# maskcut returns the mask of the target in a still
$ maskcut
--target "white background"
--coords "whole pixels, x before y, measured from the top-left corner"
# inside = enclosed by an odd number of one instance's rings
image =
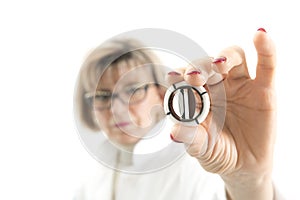
[[[290,199],[297,199],[299,192],[300,165],[298,161],[300,149],[299,140],[299,92],[298,87],[300,63],[298,46],[300,41],[299,21],[300,16],[297,1],[265,1],[261,0],[243,1],[184,1],[180,3],[161,1],[75,1],[26,1],[0,1],[0,140],[0,199],[71,199],[75,189],[83,178],[98,165],[82,146],[76,132],[73,116],[73,92],[78,72],[82,62],[90,50],[116,34],[139,28],[160,28],[169,29],[183,34],[197,42],[212,56],[216,55],[221,49],[234,44],[244,47],[252,75],[255,70],[256,56],[252,41],[253,36],[258,27],[264,27],[276,42],[278,55],[277,87],[279,112],[278,121],[278,135],[275,156],[274,179],[281,191]]]

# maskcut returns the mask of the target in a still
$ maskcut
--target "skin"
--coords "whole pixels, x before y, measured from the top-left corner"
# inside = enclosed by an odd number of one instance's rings
[[[236,46],[225,49],[219,54],[218,58],[227,58],[222,62],[215,62],[211,59],[203,62],[219,73],[223,75],[224,80],[210,87],[209,92],[213,93],[218,87],[218,85],[223,84],[226,92],[226,114],[224,126],[218,133],[212,133],[209,128],[212,119],[210,115],[205,122],[196,127],[187,127],[181,124],[176,124],[171,131],[173,138],[178,142],[183,142],[189,145],[188,153],[197,159],[202,166],[209,172],[218,173],[224,180],[226,187],[228,199],[259,200],[264,200],[273,199],[273,191],[271,175],[272,174],[273,156],[276,128],[276,103],[274,85],[274,80],[276,61],[275,45],[267,33],[258,30],[254,37],[254,44],[257,52],[258,60],[255,80],[251,79],[248,72],[244,53],[242,49]],[[178,70],[178,76],[174,73],[168,76],[168,81],[171,84],[184,80],[190,84],[196,86],[203,85],[210,80],[207,77],[208,71],[202,71],[201,74],[194,73],[187,75],[196,69],[190,66],[189,67]],[[220,135],[215,142],[211,141],[213,137],[211,135]],[[195,140],[190,142],[191,134]],[[207,70],[206,66],[203,70]]]
[[[110,109],[100,110],[95,109],[96,111],[96,118],[99,123],[100,127],[106,134],[110,141],[127,148],[132,148],[153,126],[156,120],[155,115],[156,111],[156,107],[161,107],[162,103],[162,96],[154,85],[153,85],[148,88],[147,94],[152,94],[147,96],[140,102],[133,105],[126,105],[118,98],[114,100]],[[131,70],[138,64],[131,62],[121,62],[116,66],[112,66],[107,69],[101,77],[97,90],[107,90],[111,92],[118,93],[122,91],[123,87],[135,83],[147,84],[154,81],[148,67],[135,70]],[[149,74],[149,76],[145,76],[145,74]]]

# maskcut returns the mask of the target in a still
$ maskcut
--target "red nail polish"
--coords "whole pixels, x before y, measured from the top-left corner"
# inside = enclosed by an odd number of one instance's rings
[[[264,28],[260,28],[256,31],[261,31],[267,33],[265,29]]]
[[[169,75],[180,75],[180,73],[173,71],[172,71],[167,74]]]
[[[190,71],[192,72],[188,72],[187,75],[197,75],[202,73],[199,71]]]
[[[175,140],[175,139],[172,134],[170,134],[170,138],[175,142],[178,143],[182,143],[182,142]]]
[[[220,57],[215,59],[214,58],[213,63],[216,64],[227,62],[225,61],[227,60],[226,57]]]

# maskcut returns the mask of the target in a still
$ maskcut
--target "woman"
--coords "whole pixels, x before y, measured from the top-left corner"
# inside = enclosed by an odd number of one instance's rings
[[[116,40],[108,43],[106,48],[97,49],[90,55],[81,71],[77,93],[77,98],[79,105],[81,119],[88,128],[97,131],[102,130],[115,145],[120,145],[124,148],[133,148],[140,138],[144,136],[164,115],[163,110],[152,111],[153,107],[162,105],[162,100],[164,96],[165,90],[164,76],[165,72],[159,65],[159,60],[150,50],[140,49],[141,44],[134,40]],[[151,117],[150,112],[155,112]]]
[[[223,75],[224,80],[211,83],[210,72],[205,69],[200,70],[192,66],[180,69],[168,73],[167,78],[170,85],[183,80],[194,86],[206,85],[212,95],[222,83],[226,92],[226,110],[225,123],[222,129],[213,130],[209,128],[212,120],[210,116],[197,127],[188,127],[181,124],[175,124],[172,129],[165,128],[162,132],[169,134],[177,146],[172,146],[168,149],[182,149],[186,143],[187,151],[191,156],[179,153],[172,157],[174,162],[171,166],[167,166],[170,160],[163,164],[164,168],[150,173],[138,175],[124,173],[108,169],[102,169],[99,175],[92,181],[83,186],[76,199],[244,199],[271,199],[278,198],[274,191],[271,177],[275,131],[276,106],[274,92],[275,50],[273,43],[264,29],[259,29],[254,38],[254,42],[258,55],[257,75],[253,81],[249,76],[243,51],[237,47],[228,48],[221,52],[220,57],[213,60],[207,59],[203,65],[208,66]],[[82,121],[91,129],[104,132],[110,143],[116,146],[117,151],[109,155],[115,162],[112,166],[121,171],[135,165],[134,158],[136,146],[140,146],[144,138],[151,137],[156,125],[163,118],[161,107],[165,90],[163,79],[164,73],[159,62],[149,50],[141,49],[141,45],[133,41],[114,41],[103,48],[94,51],[87,59],[80,74],[77,93],[77,102]],[[150,156],[143,160],[142,164],[136,169],[140,170],[154,163],[156,158]],[[157,161],[166,160],[171,150],[159,154]],[[122,151],[129,152],[130,156],[121,154]],[[109,154],[112,149],[108,144],[108,150]],[[210,136],[219,135],[217,139]],[[182,155],[175,162],[178,155]]]

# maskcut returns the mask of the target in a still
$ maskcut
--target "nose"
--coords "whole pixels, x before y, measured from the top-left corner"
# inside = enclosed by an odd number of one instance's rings
[[[127,105],[118,97],[117,97],[113,99],[111,103],[111,112],[118,115],[122,115],[126,114],[128,109],[128,105]]]

